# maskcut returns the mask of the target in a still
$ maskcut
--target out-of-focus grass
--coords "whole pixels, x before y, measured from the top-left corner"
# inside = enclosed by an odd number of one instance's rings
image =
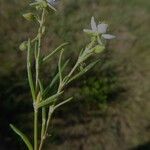
[[[111,58],[116,67],[118,73],[119,79],[126,91],[119,96],[118,101],[110,105],[106,117],[102,116],[93,119],[87,112],[87,118],[85,118],[79,123],[78,119],[72,117],[70,122],[64,123],[62,119],[60,124],[57,119],[56,124],[59,127],[62,123],[59,133],[57,130],[58,139],[56,135],[56,141],[59,139],[57,144],[49,145],[54,149],[68,149],[75,150],[79,149],[94,150],[106,149],[115,150],[122,148],[122,150],[126,150],[137,145],[148,141],[150,136],[149,131],[150,124],[149,109],[150,104],[149,100],[150,96],[149,92],[150,90],[150,58],[150,50],[149,52],[150,44],[150,31],[149,27],[150,23],[150,0],[66,0],[62,0],[61,5],[57,14],[48,17],[49,21],[47,23],[49,27],[47,31],[46,43],[43,48],[45,53],[51,48],[55,47],[60,43],[66,41],[72,42],[68,49],[68,57],[78,54],[76,53],[88,40],[81,30],[84,28],[88,28],[90,19],[93,14],[98,20],[106,21],[111,27],[110,32],[114,33],[117,37],[108,47],[112,51]],[[21,15],[26,9],[27,1],[11,0],[0,0],[0,58],[1,62],[0,73],[0,77],[16,73],[19,78],[19,74],[25,67],[25,55],[18,51],[18,46],[21,41],[25,39],[30,34],[34,34],[28,32],[36,30],[36,28],[31,28],[29,24],[22,19]],[[24,83],[24,80],[19,79],[20,83]],[[53,68],[50,65],[46,68]],[[13,84],[15,82],[9,82]],[[5,93],[4,91],[0,93]]]

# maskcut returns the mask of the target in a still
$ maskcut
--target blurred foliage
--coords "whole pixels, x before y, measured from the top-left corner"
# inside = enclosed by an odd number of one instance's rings
[[[116,96],[120,90],[119,88],[119,84],[117,80],[117,76],[113,68],[107,66],[107,68],[103,68],[100,73],[99,76],[88,77],[88,78],[85,82],[80,92],[84,95],[84,98],[87,103],[89,103],[89,105],[94,107],[94,105],[99,107],[98,108],[102,111],[105,111],[107,108],[108,103],[112,102],[116,97]],[[106,62],[105,66],[107,64]]]

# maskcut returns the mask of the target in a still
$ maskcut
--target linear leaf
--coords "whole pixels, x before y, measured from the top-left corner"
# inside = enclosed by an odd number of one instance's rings
[[[31,53],[31,44],[30,40],[28,40],[28,44],[27,57],[27,69],[28,79],[30,87],[33,100],[35,100],[35,91],[34,87],[32,74],[31,67],[31,60],[30,59],[31,55],[30,57]]]
[[[58,68],[59,72],[58,70],[59,74],[60,84],[62,81],[62,66],[61,68],[62,55],[64,51],[64,49],[62,49],[60,53],[58,64]]]
[[[47,93],[54,85],[58,80],[59,78],[59,73],[57,73],[54,77],[53,79],[47,88],[44,90],[43,95],[44,97]],[[62,67],[61,71],[63,72],[69,62],[69,58],[64,64]]]
[[[43,107],[49,104],[50,104],[55,101],[57,97],[61,95],[63,92],[59,92],[61,93],[58,93],[50,97],[45,100],[44,100],[37,105],[38,108]]]
[[[72,97],[70,98],[69,98],[66,100],[58,104],[53,108],[56,109],[61,106],[65,104],[73,99],[73,97]]]
[[[40,79],[38,80],[41,93],[43,93],[44,90],[43,85]]]
[[[67,41],[66,43],[64,43],[59,46],[49,54],[45,57],[43,58],[43,62],[45,62],[49,59],[55,54],[59,51],[63,49],[61,48],[65,46],[69,44],[68,43]]]
[[[28,150],[33,150],[32,144],[30,142],[26,135],[21,132],[21,131],[11,124],[10,125],[11,129],[18,135],[19,135],[24,142],[28,148]]]

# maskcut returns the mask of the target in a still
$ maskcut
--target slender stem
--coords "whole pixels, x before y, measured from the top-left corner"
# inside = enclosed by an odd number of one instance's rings
[[[41,140],[43,136],[45,131],[46,121],[46,108],[44,107],[42,107],[42,123],[41,136]]]
[[[36,65],[35,63],[35,69],[36,75],[35,74],[36,78],[35,76],[36,80],[35,78],[36,82],[35,80],[36,85],[35,83],[36,94],[38,94],[38,90],[39,84],[38,85],[39,77],[39,71],[40,65],[39,67],[40,56],[41,46],[42,30],[44,22],[45,10],[46,9],[43,9],[41,18],[40,25],[38,32],[38,40],[37,38],[38,44],[37,51],[35,61]],[[38,150],[38,108],[37,110],[36,106],[38,102],[37,99],[34,103],[34,150]]]
[[[42,28],[44,23],[45,9],[43,9],[42,13],[41,22],[40,20],[40,25],[38,33],[38,47],[36,59],[36,93],[38,91],[38,87],[39,73],[39,66],[40,56],[41,44],[42,32]]]
[[[34,110],[34,150],[38,150],[38,111],[36,110]]]
[[[46,122],[46,110],[44,106],[42,109],[42,123],[41,136],[41,141],[39,146],[39,150],[41,150],[43,145],[43,142],[45,138]]]
[[[47,123],[46,121],[46,125],[44,133],[41,138],[40,147],[39,145],[39,150],[42,150],[43,145],[46,138],[49,126],[50,121],[52,116],[52,112],[53,113],[51,109],[49,109]]]
[[[69,78],[74,72],[78,66],[78,60],[68,75]]]
[[[58,64],[59,76],[60,81],[59,81],[61,85],[62,81],[62,74],[61,65],[62,55],[64,50],[61,50],[61,51]]]

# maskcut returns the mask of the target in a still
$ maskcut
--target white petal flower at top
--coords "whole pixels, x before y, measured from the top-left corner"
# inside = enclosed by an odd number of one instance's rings
[[[91,29],[84,29],[83,31],[87,33],[99,35],[103,36],[101,37],[108,40],[115,38],[115,36],[110,34],[106,34],[108,28],[108,24],[104,23],[100,23],[97,25],[93,16],[91,19]]]

